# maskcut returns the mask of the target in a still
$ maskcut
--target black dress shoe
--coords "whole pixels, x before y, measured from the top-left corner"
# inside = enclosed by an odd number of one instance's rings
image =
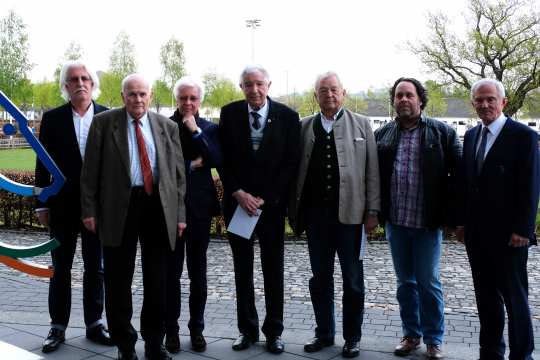
[[[86,338],[96,343],[103,345],[110,346],[114,345],[113,341],[111,339],[108,331],[104,326],[100,324],[100,325],[90,328],[86,330]]]
[[[310,353],[317,352],[321,350],[325,347],[328,347],[334,345],[334,340],[333,338],[329,339],[320,338],[318,337],[314,337],[314,338],[307,342],[304,346],[304,351]]]
[[[284,350],[284,343],[280,336],[278,336],[267,339],[266,343],[266,347],[269,352],[275,354],[279,354],[283,352]]]
[[[133,350],[129,351],[118,351],[118,354],[117,359],[120,360],[138,360],[138,358],[135,351]]]
[[[159,344],[155,346],[148,345],[148,343],[145,343],[145,359],[150,360],[171,360],[172,358],[163,345]]]
[[[176,333],[166,334],[165,345],[166,350],[170,352],[175,354],[179,352],[180,352],[181,348],[180,341],[178,333]]]
[[[258,337],[253,337],[253,338],[246,334],[240,334],[237,339],[233,342],[232,349],[236,351],[238,351],[246,349],[250,347],[250,345],[258,341]]]
[[[65,342],[65,331],[57,328],[51,328],[46,338],[43,342],[42,351],[44,353],[49,353],[54,351],[57,350],[61,343]]]
[[[359,346],[359,342],[355,341],[345,341],[342,352],[342,356],[348,358],[353,358],[358,356],[360,351]]]
[[[198,352],[202,352],[206,350],[206,346],[207,344],[205,339],[203,335],[201,334],[191,334],[190,339],[191,337],[191,345],[193,350]]]

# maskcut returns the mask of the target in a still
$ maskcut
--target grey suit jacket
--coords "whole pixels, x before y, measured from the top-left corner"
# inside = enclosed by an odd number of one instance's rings
[[[81,205],[83,218],[93,217],[97,218],[97,231],[104,246],[120,246],[128,210],[131,191],[131,180],[128,138],[127,115],[125,108],[106,111],[94,117],[89,133],[81,177]],[[177,224],[185,221],[185,208],[184,204],[185,182],[184,163],[181,148],[177,124],[165,117],[149,111],[148,115],[157,152],[157,165],[159,173],[159,192],[165,218],[170,246],[174,250],[177,236]]]
[[[334,125],[333,129],[339,167],[340,180],[339,195],[339,221],[344,224],[362,224],[366,209],[380,211],[380,187],[377,149],[373,133],[368,118],[344,109],[344,113]],[[301,119],[301,153],[299,171],[295,187],[291,193],[291,198],[289,204],[289,221],[297,234],[301,234],[304,229],[302,210],[300,202],[312,152],[315,141],[315,137],[313,129],[313,123],[318,116],[314,115]]]

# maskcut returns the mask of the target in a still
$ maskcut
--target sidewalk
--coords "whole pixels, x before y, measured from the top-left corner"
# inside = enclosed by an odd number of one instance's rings
[[[314,319],[307,286],[310,274],[306,243],[287,243],[285,251],[285,306],[283,339],[286,343],[286,352],[278,356],[266,353],[263,340],[246,351],[236,352],[231,349],[232,339],[237,336],[234,279],[230,249],[226,242],[217,240],[211,242],[208,253],[208,300],[205,316],[206,325],[205,334],[209,343],[206,353],[195,353],[190,350],[187,323],[187,306],[188,284],[187,275],[184,270],[182,289],[182,314],[181,318],[182,350],[174,359],[282,359],[341,359],[341,347],[343,343],[341,332],[341,280],[336,276],[336,345],[318,353],[308,354],[303,351],[303,343],[313,336]],[[65,344],[57,351],[48,355],[41,353],[41,344],[49,329],[49,318],[47,305],[48,281],[13,271],[0,264],[0,360],[17,359],[110,359],[116,357],[116,349],[97,345],[86,340],[82,315],[82,267],[80,254],[76,254],[73,275],[73,289],[72,314]],[[366,289],[366,305],[360,359],[372,360],[399,359],[391,354],[401,335],[400,321],[395,295],[395,280],[387,244],[383,242],[371,242],[368,247],[365,261]],[[479,325],[475,310],[474,297],[466,255],[462,245],[452,242],[445,242],[441,266],[441,273],[445,296],[445,321],[446,325],[444,350],[449,360],[476,360]],[[540,348],[540,274],[537,270],[540,266],[540,253],[538,248],[532,248],[529,256],[530,278],[530,300],[536,339],[536,348]],[[39,233],[24,233],[0,231],[0,241],[21,245],[34,244],[45,239],[47,235]],[[133,285],[134,327],[139,328],[139,316],[142,299],[142,280],[138,263]],[[260,319],[264,319],[264,297],[260,264],[257,259],[255,269],[256,300]],[[144,359],[144,342],[138,341],[137,348],[139,358]],[[33,260],[43,264],[50,264],[50,257],[46,255]],[[422,359],[423,348],[407,359]],[[336,275],[340,274],[339,263],[336,262]],[[538,349],[534,354],[540,358]]]

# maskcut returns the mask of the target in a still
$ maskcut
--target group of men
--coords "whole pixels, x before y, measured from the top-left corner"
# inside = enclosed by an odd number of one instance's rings
[[[480,359],[504,359],[505,345],[503,335],[506,307],[509,323],[510,359],[530,359],[534,346],[527,292],[527,247],[535,243],[534,224],[538,204],[540,175],[538,134],[502,114],[506,100],[503,86],[497,80],[483,79],[472,85],[471,100],[482,123],[466,133],[463,148],[453,128],[422,114],[428,100],[426,89],[414,78],[399,78],[391,88],[390,97],[396,119],[373,133],[368,119],[343,107],[346,94],[338,74],[329,71],[316,78],[314,95],[321,112],[300,120],[297,112],[267,96],[272,81],[263,66],[247,66],[240,75],[240,86],[246,98],[222,107],[219,126],[200,117],[199,110],[205,92],[199,83],[185,76],[173,87],[178,110],[168,119],[149,110],[152,89],[141,74],[129,74],[122,83],[123,108],[108,110],[92,101],[99,91],[99,79],[83,62],[69,62],[62,68],[60,83],[67,104],[43,114],[39,138],[68,180],[60,193],[35,209],[40,220],[61,245],[51,253],[55,272],[49,290],[51,329],[43,344],[43,352],[55,351],[65,339],[71,304],[71,270],[78,234],[81,238],[84,267],[83,298],[86,335],[92,341],[118,347],[118,359],[136,359],[137,333],[130,321],[133,313],[131,288],[138,242],[140,246],[144,293],[140,327],[147,359],[170,359],[169,353],[179,353],[180,280],[185,255],[190,283],[188,326],[193,350],[205,351],[204,314],[207,293],[206,260],[211,219],[221,212],[210,169],[217,168],[224,187],[223,212],[227,225],[238,207],[258,219],[253,233],[258,240],[263,275],[266,313],[262,328],[268,352],[279,354],[286,348],[283,341],[284,237],[286,215],[296,234],[306,233],[312,276],[309,287],[316,323],[314,338],[304,345],[305,352],[316,352],[335,343],[334,263],[337,252],[343,276],[343,357],[358,357],[364,310],[363,237],[379,224],[384,225],[395,269],[403,336],[394,353],[403,357],[418,349],[422,338],[429,358],[443,358],[444,306],[439,271],[443,228],[455,229],[458,239],[465,242],[472,272],[481,327]],[[255,303],[253,275],[254,242],[229,232],[235,275],[238,327],[240,334],[231,347],[239,352],[259,340],[259,321]],[[36,167],[36,187],[49,185],[51,177],[38,160]],[[101,322],[104,300],[109,330]]]

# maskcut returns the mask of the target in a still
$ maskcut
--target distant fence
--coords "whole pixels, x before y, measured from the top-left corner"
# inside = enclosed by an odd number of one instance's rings
[[[30,146],[24,137],[20,137],[15,136],[11,137],[4,137],[0,138],[0,149],[21,148],[26,148],[30,147]]]

